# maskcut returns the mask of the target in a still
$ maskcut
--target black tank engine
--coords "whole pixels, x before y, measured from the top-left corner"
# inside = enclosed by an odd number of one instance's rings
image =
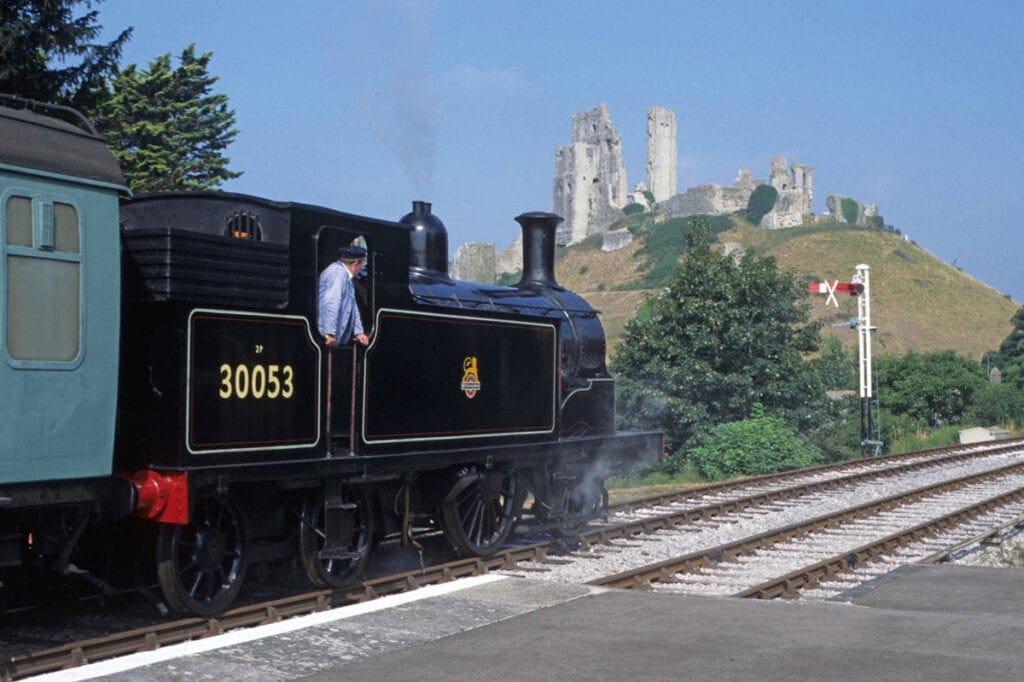
[[[496,552],[519,522],[570,534],[607,509],[603,478],[617,466],[660,456],[662,434],[615,431],[614,382],[605,365],[605,337],[595,309],[554,280],[554,230],[560,218],[547,212],[518,215],[523,234],[523,275],[514,287],[451,279],[445,226],[423,201],[397,223],[312,206],[226,193],[164,193],[126,199],[117,166],[91,127],[55,121],[49,114],[0,107],[0,128],[12,128],[0,141],[0,195],[6,196],[4,231],[10,286],[1,300],[8,331],[0,371],[4,378],[0,428],[8,437],[0,456],[0,581],[26,567],[66,574],[78,554],[94,554],[104,543],[88,543],[96,528],[153,538],[156,574],[166,602],[179,611],[210,615],[229,607],[251,567],[296,562],[315,586],[342,587],[358,579],[376,542],[438,528],[461,554],[481,556]],[[352,281],[368,345],[328,346],[318,328],[318,281],[342,247],[364,246],[366,264]],[[61,296],[80,324],[61,327],[67,342],[37,359],[31,336],[41,328],[36,279],[61,271]],[[29,132],[46,145],[11,146]],[[94,162],[70,166],[64,148]],[[31,403],[36,398],[74,408],[58,411]],[[65,397],[43,390],[61,380]]]

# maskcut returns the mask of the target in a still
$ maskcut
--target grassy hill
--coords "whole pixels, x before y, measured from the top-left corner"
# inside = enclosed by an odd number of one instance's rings
[[[952,349],[977,359],[984,351],[996,348],[1011,330],[1010,319],[1021,305],[980,281],[951,266],[898,235],[875,229],[854,228],[831,224],[775,230],[756,228],[739,217],[714,218],[712,226],[720,242],[740,242],[748,253],[775,256],[780,268],[793,272],[806,281],[837,280],[848,281],[859,263],[871,265],[872,317],[877,330],[875,344],[876,353]],[[679,219],[656,225],[642,224],[643,216],[633,216],[632,228],[641,233],[629,247],[607,253],[600,251],[600,237],[594,237],[560,251],[556,264],[558,282],[582,294],[601,314],[611,349],[620,341],[624,327],[646,295],[663,288],[683,250],[680,228],[685,220]],[[857,315],[856,298],[839,296],[840,307],[825,306],[825,295],[809,297],[812,316],[825,322],[823,334],[837,336],[849,347],[856,347],[856,334],[846,326],[830,327]]]

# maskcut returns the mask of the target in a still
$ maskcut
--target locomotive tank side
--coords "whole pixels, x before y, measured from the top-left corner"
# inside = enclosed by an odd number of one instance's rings
[[[415,267],[410,270],[410,288],[416,301],[426,309],[444,308],[456,314],[472,316],[476,312],[494,317],[517,316],[525,321],[545,325],[555,330],[556,362],[552,365],[518,352],[515,374],[500,385],[502,390],[521,391],[522,384],[550,386],[555,399],[558,427],[549,433],[552,438],[591,434],[610,434],[614,432],[614,382],[605,365],[605,335],[597,313],[583,298],[559,285],[554,276],[554,230],[562,218],[551,213],[530,212],[517,217],[523,232],[523,276],[518,284],[508,287],[455,280],[448,277],[447,269]],[[436,235],[444,226],[430,211],[430,204],[414,201],[414,210],[402,220],[407,223],[427,222]],[[419,254],[414,240],[412,262],[447,263],[435,254]],[[446,242],[435,236],[432,241],[435,249]],[[422,248],[430,249],[431,241],[421,239]],[[514,357],[518,351],[512,346],[505,349]]]

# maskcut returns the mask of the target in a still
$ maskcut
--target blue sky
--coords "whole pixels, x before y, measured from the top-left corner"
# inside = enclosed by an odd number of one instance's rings
[[[675,110],[679,133],[679,190],[702,183],[731,183],[740,167],[766,179],[772,155],[815,166],[815,211],[821,213],[828,194],[840,194],[878,205],[885,219],[941,258],[1024,302],[1021,241],[1024,201],[1024,53],[1018,43],[1024,12],[1022,2],[553,2],[371,2],[199,0],[107,0],[98,6],[107,39],[126,26],[136,29],[123,61],[144,64],[163,52],[178,53],[190,43],[214,54],[210,69],[236,111],[240,133],[227,154],[243,176],[224,185],[227,190],[319,205],[394,220],[409,211],[411,199],[429,200],[448,227],[451,249],[465,241],[493,241],[502,249],[519,233],[513,216],[528,210],[551,210],[555,146],[570,142],[572,114],[605,102],[621,135],[630,187],[645,179],[646,110],[654,104]]]

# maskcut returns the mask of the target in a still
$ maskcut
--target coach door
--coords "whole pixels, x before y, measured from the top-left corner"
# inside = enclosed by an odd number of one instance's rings
[[[326,351],[326,393],[324,421],[331,454],[335,456],[354,454],[360,397],[357,388],[360,384],[365,348],[353,338],[343,345],[328,347],[318,328],[318,335]],[[371,245],[363,234],[348,229],[324,226],[315,235],[317,259],[317,282],[314,288],[313,308],[320,317],[319,282],[327,268],[336,261],[339,250],[350,245],[360,246],[366,249],[367,257],[362,269],[352,280],[356,304],[365,335],[372,336],[374,319],[374,253]]]

